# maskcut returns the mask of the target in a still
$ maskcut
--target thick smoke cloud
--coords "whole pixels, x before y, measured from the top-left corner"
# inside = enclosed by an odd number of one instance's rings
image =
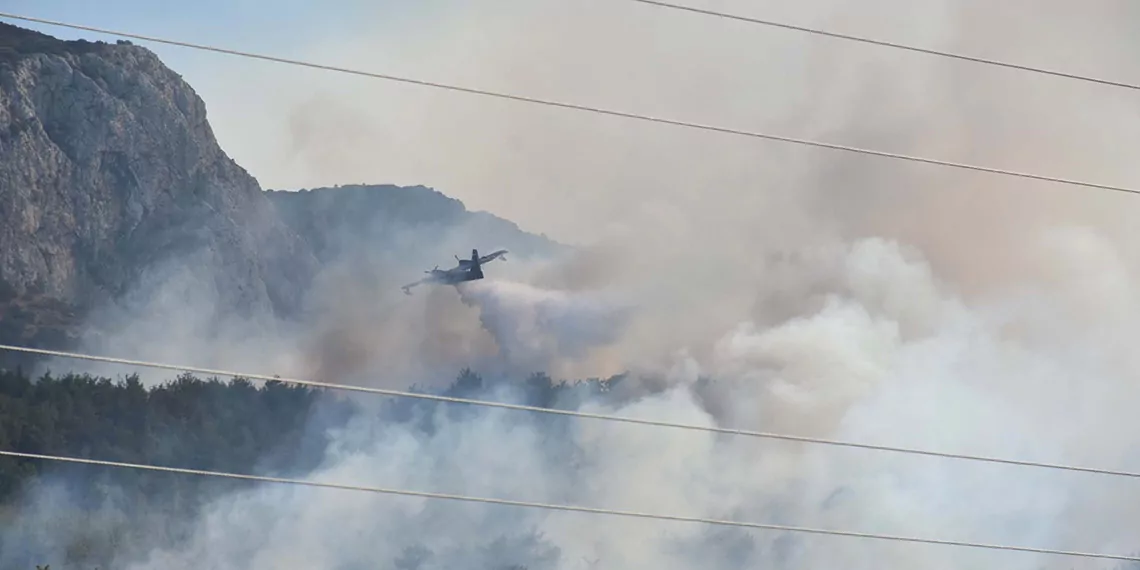
[[[632,326],[623,354],[652,362],[683,344],[704,345],[753,307],[772,271],[769,253],[867,236],[892,237],[920,248],[938,273],[966,294],[1039,278],[1055,262],[1038,235],[1061,224],[1092,225],[1107,238],[1125,244],[1134,233],[1121,195],[773,143],[402,87],[329,74],[316,88],[306,77],[263,72],[292,96],[271,100],[289,120],[290,160],[251,167],[271,186],[300,186],[375,179],[434,184],[477,208],[488,208],[535,230],[602,252],[566,278],[621,288],[653,308]],[[435,32],[316,40],[307,53],[317,59],[664,116],[1068,177],[1127,183],[1132,162],[1118,153],[1132,143],[1129,103],[1108,89],[886,49],[866,47],[623,3],[503,2],[498,9],[432,3]],[[1127,30],[1115,35],[1127,5],[1117,2],[1075,10],[1060,3],[996,9],[989,3],[927,2],[876,1],[853,7],[831,2],[806,4],[725,2],[719,8],[887,38],[1111,76],[1128,74]],[[219,96],[210,109],[225,118],[229,105]],[[670,319],[687,322],[684,332],[668,325]],[[1016,39],[1002,32],[1012,26],[1022,30]],[[204,94],[216,88],[205,77]]]
[[[603,377],[621,373],[621,369],[590,370],[572,365],[590,361],[592,350],[610,345],[622,335],[632,309],[596,295],[539,289],[525,284],[492,280],[472,282],[459,287],[459,293],[465,303],[478,307],[480,321],[484,329],[492,334],[502,357],[515,375],[538,371],[549,372],[561,378]]]
[[[672,388],[623,403],[589,402],[585,410],[703,425],[725,425],[887,444],[1135,469],[1125,437],[1098,445],[1101,434],[1135,430],[1120,395],[1130,393],[1128,368],[1094,364],[1087,346],[1054,344],[1063,337],[1026,339],[1008,335],[1006,326],[1041,310],[1014,297],[1004,310],[977,311],[938,283],[926,262],[890,241],[862,240],[829,256],[834,283],[818,307],[766,328],[747,321],[717,338],[713,358],[696,366],[711,382],[701,387],[678,376]],[[460,416],[437,415],[437,428],[429,435],[362,417],[337,437],[323,467],[311,476],[319,480],[709,517],[1086,550],[1128,551],[1136,527],[1125,485],[1082,474],[1066,474],[774,442],[594,421],[572,422],[563,439],[551,438],[543,419],[484,409]],[[1073,560],[766,532],[730,533],[689,525],[350,494],[336,491],[268,487],[225,498],[201,521],[192,540],[182,546],[155,552],[131,569],[202,567],[293,568],[378,563],[430,553],[422,568],[441,568],[487,556],[487,564],[580,569],[588,558],[602,567],[731,568],[750,563],[782,568],[877,567],[889,563],[929,569],[984,565],[1011,568],[1070,568]],[[1091,376],[1106,387],[1083,388]]]
[[[1128,196],[794,147],[361,83],[331,75],[320,82],[264,72],[268,90],[293,94],[266,105],[289,120],[289,158],[248,165],[272,186],[306,186],[373,179],[432,184],[467,201],[584,247],[571,260],[531,266],[503,281],[421,295],[403,305],[372,295],[368,280],[330,279],[326,325],[298,333],[297,368],[343,381],[407,386],[469,363],[500,371],[536,367],[560,376],[634,370],[630,399],[588,401],[586,409],[679,422],[747,428],[949,451],[1138,470],[1136,417],[1139,241]],[[1130,155],[1140,123],[1128,99],[1099,87],[811,38],[615,3],[567,3],[550,0],[441,10],[434,34],[324,39],[307,49],[313,58],[575,101],[965,162],[1113,183],[1140,180]],[[343,432],[315,479],[686,515],[1089,551],[1132,552],[1139,524],[1134,483],[1100,477],[583,421],[552,438],[538,419],[486,410],[446,417],[431,435],[359,421]],[[532,568],[824,568],[1108,568],[1105,562],[780,533],[713,530],[699,526],[266,486],[218,501],[183,547],[156,550],[130,568],[298,568],[407,563],[407,569],[520,564]],[[1135,62],[1130,3],[882,1],[846,5],[724,2],[713,7],[1099,75],[1126,77]],[[223,86],[205,81],[202,88],[224,138],[227,112]]]

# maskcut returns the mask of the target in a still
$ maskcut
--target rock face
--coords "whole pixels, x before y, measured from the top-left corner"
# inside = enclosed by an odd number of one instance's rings
[[[213,135],[202,99],[152,52],[129,43],[67,42],[0,22],[0,221],[0,299],[9,312],[0,314],[8,337],[19,332],[9,318],[14,307],[53,309],[58,324],[99,303],[122,295],[160,262],[193,258],[198,277],[214,288],[226,309],[249,314],[286,314],[295,309],[318,264],[308,248],[279,218],[254,179],[222,152]],[[34,328],[36,319],[21,319]]]
[[[209,321],[198,313],[203,306],[227,318],[303,317],[308,299],[327,282],[343,282],[346,266],[397,281],[416,279],[426,263],[444,263],[471,250],[505,247],[521,257],[559,252],[562,246],[520,230],[515,224],[483,212],[470,212],[458,201],[425,187],[355,186],[269,193],[218,147],[202,99],[152,52],[126,42],[68,42],[0,22],[0,343],[65,349],[102,330],[116,330],[139,314],[158,322],[153,334],[176,328],[196,337],[211,333],[179,327],[178,320]],[[0,351],[0,367],[28,361]],[[183,317],[156,317],[154,308],[160,307]]]

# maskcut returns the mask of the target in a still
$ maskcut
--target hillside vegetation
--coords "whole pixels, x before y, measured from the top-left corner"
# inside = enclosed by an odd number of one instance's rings
[[[241,378],[227,381],[184,374],[148,390],[133,376],[118,380],[82,375],[30,377],[21,370],[0,370],[0,450],[246,474],[261,474],[300,478],[321,464],[327,451],[329,429],[339,428],[364,415],[383,418],[378,425],[401,425],[430,434],[442,420],[476,412],[471,407],[408,399],[387,399],[362,406],[331,392],[271,382],[259,386]],[[48,562],[54,570],[88,568],[143,555],[147,549],[172,545],[183,539],[200,508],[226,493],[261,483],[228,479],[6,457],[0,457],[0,568],[28,568]],[[511,392],[515,402],[547,407],[574,408],[582,399],[601,395],[621,380],[554,383],[544,375],[535,375]],[[485,398],[497,388],[478,375],[464,370],[441,395]],[[567,426],[565,418],[545,417],[534,420],[555,435]],[[53,506],[49,513],[38,510],[33,504],[48,500]]]

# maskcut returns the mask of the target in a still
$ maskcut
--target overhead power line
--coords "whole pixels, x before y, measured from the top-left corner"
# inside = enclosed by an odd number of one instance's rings
[[[1135,478],[1140,478],[1140,473],[1125,471],[955,453],[871,444],[821,438],[749,430],[704,426],[634,418],[623,416],[585,412],[411,392],[380,388],[347,385],[259,374],[93,355],[70,352],[5,345],[0,344],[0,350],[4,350],[167,370],[277,382],[317,388],[348,391],[449,403],[473,405],[496,408],[676,429],[849,448],[1010,465]]]
[[[1012,69],[1132,90],[1140,90],[1140,84],[1098,78],[997,60],[914,46],[801,26],[780,22],[656,0],[629,0],[638,3],[674,10],[727,19],[759,25],[784,29],[833,38],[914,52],[975,63]]]
[[[331,483],[308,480],[170,467],[0,450],[0,456],[163,472],[332,489],[374,493],[398,496],[446,500],[548,510],[711,525],[889,541],[915,543],[1089,558],[1107,559],[1140,562],[1140,557],[1005,545],[837,530],[673,515],[647,513],[643,512],[513,500],[378,487]]]
[[[533,104],[567,109],[726,134],[887,158],[1001,175],[1140,195],[1140,189],[1035,174],[882,151],[773,134],[650,116],[636,113],[612,110],[603,108],[466,87],[334,66],[155,37],[8,13],[0,12],[1,17],[81,30],[133,39],[208,51],[237,56],[350,74],[391,81]]]

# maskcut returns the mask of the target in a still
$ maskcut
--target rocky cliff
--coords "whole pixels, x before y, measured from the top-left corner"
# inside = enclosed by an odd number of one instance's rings
[[[153,306],[185,306],[200,327],[201,306],[228,317],[287,317],[301,312],[319,274],[343,259],[372,261],[372,271],[390,261],[394,280],[417,277],[427,259],[441,264],[472,248],[507,247],[524,256],[554,251],[560,246],[488,214],[468,212],[462,203],[424,187],[359,186],[288,192],[263,192],[254,178],[221,151],[208,122],[205,105],[192,88],[148,50],[131,44],[61,40],[0,22],[0,342],[69,349],[81,331],[88,336],[121,307],[117,322],[105,326],[122,329],[123,315],[154,315]],[[11,353],[0,353],[0,366],[12,364]]]
[[[245,311],[287,311],[296,305],[317,264],[305,246],[278,218],[254,179],[221,151],[210,128],[203,102],[188,85],[149,51],[134,45],[60,41],[12,26],[0,25],[0,44],[15,50],[0,65],[0,216],[12,222],[0,227],[0,281],[15,294],[39,293],[85,305],[122,292],[151,262],[196,254],[233,307]],[[40,51],[22,52],[21,45],[37,46]]]
[[[125,43],[70,42],[0,23],[0,220],[0,291],[6,304],[3,315],[7,337],[43,337],[39,324],[67,325],[98,304],[117,298],[173,260],[193,260],[198,279],[215,291],[225,309],[247,314],[286,313],[296,307],[318,264],[307,247],[279,218],[254,179],[221,151],[208,124],[204,103],[185,82],[147,49]],[[13,319],[15,310],[26,318]]]

